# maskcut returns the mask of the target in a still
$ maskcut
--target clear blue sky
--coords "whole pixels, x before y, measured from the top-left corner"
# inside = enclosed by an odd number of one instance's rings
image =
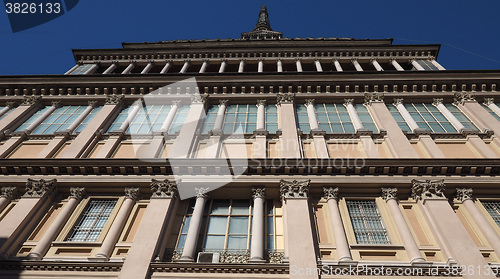
[[[121,42],[154,42],[164,40],[187,39],[239,38],[241,32],[250,31],[255,25],[261,5],[265,3],[268,8],[272,29],[283,32],[285,37],[323,37],[384,38],[394,38],[394,44],[413,44],[442,43],[438,61],[448,69],[500,69],[500,44],[498,12],[500,8],[500,0],[469,1],[459,0],[420,0],[416,1],[402,0],[341,0],[306,1],[292,0],[285,1],[271,0],[260,1],[224,0],[211,1],[203,0],[187,0],[183,1],[151,0],[136,1],[122,0],[80,0],[79,4],[68,13],[43,25],[13,34],[4,8],[0,12],[0,75],[35,74],[62,74],[75,64],[71,49],[76,48],[121,48]]]

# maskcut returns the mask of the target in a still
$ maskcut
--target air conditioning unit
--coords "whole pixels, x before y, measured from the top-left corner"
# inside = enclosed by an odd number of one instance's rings
[[[197,262],[200,263],[219,263],[220,255],[219,253],[215,252],[199,252],[198,255]]]

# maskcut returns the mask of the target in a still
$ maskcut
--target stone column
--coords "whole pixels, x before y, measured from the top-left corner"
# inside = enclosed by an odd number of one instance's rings
[[[242,73],[244,72],[245,60],[240,60],[238,71],[238,73]]]
[[[333,62],[335,67],[338,72],[342,72],[343,70],[339,61],[338,60],[334,60]]]
[[[297,126],[295,114],[294,103],[294,93],[277,93],[277,103],[280,107],[279,112],[279,121],[281,129],[280,144],[280,157],[285,158],[300,158],[301,156],[299,145],[300,144],[297,130]]]
[[[278,59],[277,62],[277,72],[283,72],[282,61]]]
[[[443,99],[441,98],[434,98],[434,100],[433,105],[437,107],[440,111],[440,112],[444,114],[448,120],[452,123],[459,132],[463,131],[465,128],[461,123],[446,107],[443,103]]]
[[[298,59],[296,61],[296,68],[297,72],[301,72],[303,71],[301,63],[301,61],[302,60]]]
[[[446,70],[443,66],[439,64],[436,60],[433,59],[429,61],[440,70]]]
[[[311,130],[317,130],[319,129],[318,122],[316,114],[314,107],[314,99],[306,99],[306,103],[305,103],[307,110],[309,122]]]
[[[267,135],[268,133],[266,129],[265,114],[266,102],[265,98],[261,100],[257,100],[257,126],[254,132],[255,137],[255,141],[253,145],[254,155],[255,158],[267,158]]]
[[[97,105],[97,101],[89,101],[88,104],[87,108],[83,111],[77,119],[73,121],[73,123],[67,128],[68,132],[72,133],[85,119]]]
[[[228,100],[219,100],[219,108],[217,116],[215,122],[214,127],[211,132],[211,134],[208,145],[207,145],[205,153],[205,158],[215,158],[219,155],[221,146],[221,137],[223,134],[223,126],[226,108]]]
[[[65,71],[64,75],[68,75],[70,74],[80,66],[80,64],[77,64],[74,66],[66,72]]]
[[[394,104],[397,108],[398,110],[406,121],[410,128],[414,131],[419,128],[418,124],[416,123],[406,108],[403,104],[403,99],[401,98],[397,98],[395,99],[394,100]]]
[[[135,62],[130,63],[126,68],[125,68],[121,74],[130,74],[131,72],[135,67]]]
[[[178,260],[181,262],[194,262],[197,243],[202,221],[204,208],[207,198],[207,192],[208,188],[195,188],[196,192],[197,192],[195,205],[193,211],[188,230],[181,258]]]
[[[497,106],[494,101],[494,98],[485,98],[484,100],[484,104],[487,106],[498,115],[500,116],[500,107]]]
[[[16,106],[16,103],[14,102],[7,102],[5,107],[1,110],[0,111],[0,117],[4,115],[10,110]]]
[[[172,62],[171,61],[167,61],[165,65],[160,72],[160,74],[166,74],[171,67],[172,66]]]
[[[394,66],[397,71],[404,71],[404,70],[396,60],[392,60],[390,61],[393,66]]]
[[[148,74],[151,69],[153,66],[154,65],[153,62],[149,62],[141,72],[140,74]]]
[[[222,60],[224,61],[221,61],[221,64],[219,69],[219,73],[224,73],[225,71],[225,69],[227,65],[227,61],[226,60]]]
[[[382,197],[386,202],[388,206],[402,240],[407,253],[411,264],[422,262],[425,262],[425,260],[422,256],[419,249],[418,245],[415,241],[410,229],[407,224],[397,202],[397,188],[382,188]]]
[[[191,63],[189,61],[185,61],[182,68],[181,69],[179,73],[185,73],[188,69],[189,68]]]
[[[311,213],[308,200],[310,184],[310,180],[302,181],[293,180],[292,181],[280,180],[280,195],[286,202],[286,220],[288,249],[289,263],[291,269],[300,270],[298,269],[315,271],[317,267],[316,253],[312,230]],[[291,271],[290,278],[319,278],[318,274],[314,272],[303,274],[293,274]]]
[[[43,113],[29,126],[23,131],[20,131],[28,134],[32,132],[37,127],[48,117],[58,108],[62,106],[61,105],[60,101],[53,101],[50,108]]]
[[[321,64],[319,60],[315,60],[315,64],[317,72],[323,72],[323,70]]]
[[[116,64],[116,62],[113,62],[103,73],[103,75],[112,73],[117,67]]]
[[[264,65],[263,60],[259,60],[258,63],[258,72],[263,72],[264,70]]]
[[[205,73],[206,69],[208,66],[208,62],[209,61],[205,60],[202,65],[199,71],[199,73]]]
[[[220,100],[219,103],[219,108],[214,126],[213,130],[215,131],[219,131],[222,130],[225,113],[226,108],[228,100]]]
[[[338,256],[338,262],[347,262],[352,261],[352,257],[350,252],[350,248],[348,242],[339,209],[338,202],[338,188],[328,187],[323,187],[324,197],[327,200],[333,232],[335,240],[335,244]]]
[[[486,218],[476,205],[472,196],[473,190],[470,188],[458,188],[457,191],[457,199],[463,203],[463,204],[486,238],[488,242],[495,251],[495,253],[500,254],[500,238],[494,228],[490,224]]]
[[[353,60],[351,61],[357,71],[363,71],[363,69],[357,60]]]
[[[119,211],[112,224],[103,242],[99,251],[96,255],[97,260],[102,259],[100,260],[106,261],[110,258],[112,254],[119,237],[132,210],[136,202],[139,198],[140,193],[139,188],[125,188],[125,199],[121,206]]]
[[[260,100],[257,100],[257,109],[258,107],[257,116],[257,130],[264,130],[266,129],[265,124],[265,108],[266,100],[264,99]]]
[[[453,210],[444,194],[445,185],[443,180],[436,181],[426,180],[424,181],[412,180],[412,198],[417,201],[429,222],[432,230],[439,242],[441,247],[446,253],[450,262],[456,259],[457,265],[474,266],[488,266],[487,262]],[[478,272],[472,274],[465,272],[462,278],[497,278],[492,274],[478,274]]]
[[[354,99],[344,99],[346,108],[353,123],[354,127],[357,130],[355,131],[361,130],[365,130],[361,121],[357,113],[353,104]]]
[[[70,190],[70,196],[68,202],[64,206],[61,211],[54,219],[47,230],[40,239],[35,247],[28,255],[28,259],[33,260],[39,260],[43,258],[54,240],[60,232],[78,204],[85,194],[85,188],[81,188],[71,187]]]
[[[265,222],[266,220],[264,208],[265,196],[265,188],[253,188],[252,191],[254,204],[253,208],[252,229],[251,243],[250,256],[250,262],[261,263],[265,262],[264,257],[265,235],[266,237],[265,228]]]
[[[377,71],[384,71],[384,70],[381,66],[376,59],[372,59],[371,62],[373,66],[374,66]]]
[[[415,67],[416,70],[421,71],[425,71],[425,69],[415,60],[411,60],[411,64]]]
[[[12,200],[14,200],[17,195],[17,188],[15,187],[3,187],[1,188],[0,201],[0,213],[9,205]]]
[[[26,185],[26,192],[12,209],[0,222],[0,253],[3,258],[7,258],[17,249],[19,244],[26,239],[28,233],[37,225],[39,220],[43,215],[49,204],[47,201],[56,188],[56,179],[48,180],[35,180],[28,178]]]
[[[144,279],[150,277],[150,264],[156,254],[158,249],[162,246],[162,242],[166,240],[165,233],[169,224],[167,220],[171,220],[175,213],[174,206],[174,202],[178,194],[176,182],[165,180],[162,181],[153,179],[151,183],[151,188],[153,193],[149,204],[144,215],[134,240],[121,269],[118,278],[123,279]]]

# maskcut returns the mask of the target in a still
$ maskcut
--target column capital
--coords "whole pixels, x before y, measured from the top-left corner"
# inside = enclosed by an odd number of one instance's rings
[[[196,194],[196,198],[200,198],[207,199],[208,197],[208,193],[209,189],[208,187],[206,188],[196,188],[194,189]]]
[[[392,103],[396,106],[401,104],[402,106],[403,104],[403,100],[405,99],[401,98],[394,98],[394,103]]]
[[[151,183],[152,197],[153,198],[175,198],[177,195],[178,191],[177,187],[177,183],[174,181],[169,181],[168,179],[162,180],[152,179]]]
[[[183,101],[181,100],[172,100],[171,105],[173,106],[177,106]]]
[[[279,105],[287,103],[293,103],[294,101],[295,94],[293,93],[278,93],[277,96],[277,104]]]
[[[330,187],[323,187],[323,189],[324,197],[327,201],[331,199],[338,200],[338,194],[339,190],[337,186],[336,188]]]
[[[219,106],[227,106],[229,101],[230,100],[224,99],[226,100],[219,100]]]
[[[489,106],[490,104],[494,104],[494,98],[484,98],[484,105]]]
[[[137,201],[139,199],[140,195],[140,191],[138,187],[132,187],[128,188],[124,188],[125,198],[135,200],[133,201]]]
[[[431,181],[431,180],[420,181],[413,179],[412,182],[412,192],[411,197],[416,200],[435,199],[444,199],[446,198],[444,194],[445,187],[444,180]]]
[[[52,106],[56,108],[60,108],[62,106],[61,101],[52,101],[51,103],[51,107]]]
[[[9,102],[6,102],[6,106],[10,108],[11,109],[17,107],[17,103],[13,101]]]
[[[123,95],[108,95],[107,97],[106,95],[105,105],[116,105],[122,102],[123,101],[125,96]]]
[[[347,105],[353,105],[354,103],[354,99],[350,98],[345,98],[344,100],[344,104]]]
[[[306,106],[313,105],[314,105],[315,99],[307,99],[306,98],[305,103]]]
[[[88,106],[93,107],[91,108],[96,108],[98,105],[98,101],[92,100],[94,101],[90,101],[88,102]]]
[[[263,105],[264,107],[266,104],[266,99],[260,99],[258,100],[257,101],[257,106]]]
[[[70,198],[76,198],[74,199],[80,200],[85,196],[86,192],[85,188],[83,187],[71,187],[70,190]]]
[[[457,193],[456,197],[459,201],[463,202],[466,200],[474,200],[473,196],[473,192],[472,188],[457,188]]]
[[[38,180],[33,180],[35,179],[28,178],[26,185],[26,191],[23,197],[43,197],[50,194],[55,190],[57,181],[56,179],[46,180],[42,179]]]
[[[433,102],[432,104],[436,106],[443,103],[443,98],[433,98]]]
[[[291,198],[308,198],[310,185],[310,180],[300,181],[295,180],[291,181],[287,181],[282,179],[280,181],[280,195],[282,199]]]
[[[12,201],[13,200],[17,197],[18,192],[16,187],[2,187],[1,190],[0,197],[3,197],[8,199]]]
[[[476,100],[476,98],[475,93],[471,92],[456,92],[454,95],[454,104],[458,105],[459,104],[463,105],[466,102],[470,102],[468,101],[475,102]]]
[[[259,198],[263,199],[265,198],[265,194],[266,190],[265,188],[258,187],[260,188],[252,188],[252,195],[253,199]]]
[[[397,188],[382,188],[382,197],[386,202],[391,199],[397,200]]]
[[[39,96],[29,96],[24,98],[21,104],[21,106],[30,106],[35,105],[39,103],[40,103],[42,98]]]
[[[369,105],[376,102],[384,102],[384,94],[380,92],[372,92],[368,93],[364,93],[364,104]]]
[[[191,97],[191,102],[194,103],[204,103],[206,102],[208,98],[208,94],[204,93],[206,94],[193,94]]]

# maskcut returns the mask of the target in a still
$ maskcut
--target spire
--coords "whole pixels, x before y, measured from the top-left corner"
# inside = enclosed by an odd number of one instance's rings
[[[256,40],[257,39],[278,39],[282,37],[282,32],[277,32],[272,30],[269,21],[269,17],[265,3],[261,8],[256,26],[251,32],[246,32],[241,34],[243,40],[244,39]]]

